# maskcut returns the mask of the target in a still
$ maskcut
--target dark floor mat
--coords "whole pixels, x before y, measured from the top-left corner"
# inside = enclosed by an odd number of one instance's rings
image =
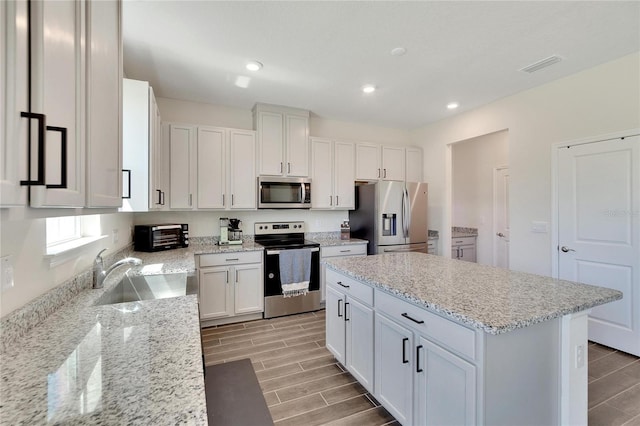
[[[207,366],[205,376],[205,383],[208,417],[208,423],[212,426],[254,426],[273,425],[272,419],[250,359],[243,359],[237,361]]]

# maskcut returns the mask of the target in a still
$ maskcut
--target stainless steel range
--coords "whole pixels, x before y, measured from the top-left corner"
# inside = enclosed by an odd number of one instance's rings
[[[254,224],[255,241],[265,247],[264,278],[264,286],[265,306],[264,317],[268,318],[318,310],[321,308],[320,279],[319,244],[305,239],[305,231],[304,222],[263,222]],[[290,266],[293,271],[304,267],[301,263],[307,260],[303,256],[310,256],[310,261],[308,287],[298,293],[304,293],[287,297],[283,296],[283,287],[281,277],[281,253],[287,262],[295,261]],[[296,252],[282,253],[289,250],[299,250]],[[288,282],[284,282],[285,293],[287,289]]]

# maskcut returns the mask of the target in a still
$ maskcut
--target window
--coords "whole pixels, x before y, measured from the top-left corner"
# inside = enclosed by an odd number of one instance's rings
[[[46,256],[50,258],[52,266],[65,262],[76,256],[78,250],[87,245],[106,237],[107,236],[101,236],[100,215],[90,215],[86,216],[71,216],[46,218]]]

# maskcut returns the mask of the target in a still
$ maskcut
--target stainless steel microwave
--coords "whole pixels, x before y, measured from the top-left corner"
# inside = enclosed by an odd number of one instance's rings
[[[258,177],[258,209],[294,209],[298,208],[307,209],[311,207],[311,179],[306,178],[263,177]]]

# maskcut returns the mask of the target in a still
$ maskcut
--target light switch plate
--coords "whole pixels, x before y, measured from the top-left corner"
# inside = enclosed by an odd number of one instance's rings
[[[14,287],[13,268],[13,258],[11,255],[7,255],[0,258],[0,277],[1,283],[0,287],[3,292]]]
[[[531,227],[531,231],[534,233],[548,233],[548,222],[537,221],[533,221]]]

